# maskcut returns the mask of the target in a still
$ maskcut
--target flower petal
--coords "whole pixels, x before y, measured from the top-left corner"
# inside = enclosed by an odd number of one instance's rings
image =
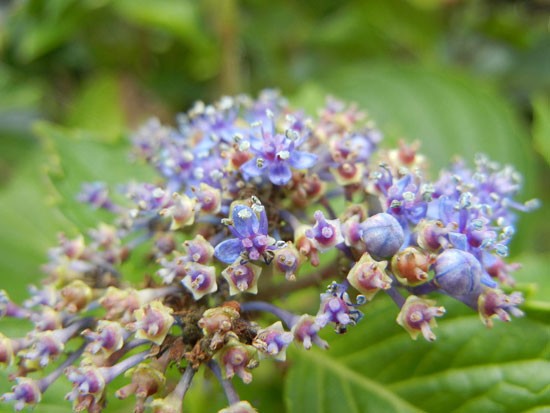
[[[240,255],[243,249],[243,247],[240,239],[236,238],[232,238],[224,241],[217,245],[214,252],[215,256],[221,261],[228,264],[233,263]]]
[[[253,235],[257,234],[260,226],[257,215],[251,208],[247,206],[242,204],[238,204],[233,207],[231,214],[234,230],[243,238],[249,237]]]
[[[291,153],[289,160],[290,165],[294,168],[299,169],[307,169],[312,167],[317,161],[318,157],[314,154],[306,152],[293,150]]]
[[[257,166],[257,161],[255,157],[252,158],[240,166],[240,169],[245,179],[248,180],[252,178],[260,176],[263,174],[263,170]]]
[[[292,173],[289,166],[286,163],[278,162],[270,165],[269,170],[269,178],[271,182],[275,185],[282,186],[287,184],[290,180],[292,176]]]

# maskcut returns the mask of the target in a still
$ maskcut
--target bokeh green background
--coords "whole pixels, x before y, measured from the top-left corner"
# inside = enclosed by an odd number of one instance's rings
[[[401,139],[420,140],[435,172],[456,154],[470,160],[480,150],[499,162],[512,163],[526,178],[521,199],[540,198],[544,204],[537,212],[520,218],[510,258],[525,263],[517,275],[518,287],[526,296],[526,317],[487,331],[472,312],[451,303],[434,344],[412,342],[394,323],[396,309],[382,299],[368,308],[364,322],[344,336],[326,334],[333,347],[328,353],[291,351],[289,365],[262,364],[252,385],[238,387],[262,412],[345,411],[365,412],[422,410],[431,411],[545,411],[549,408],[549,254],[550,64],[549,7],[547,1],[389,0],[371,1],[161,0],[33,0],[0,2],[0,286],[16,300],[23,299],[28,283],[38,283],[47,248],[55,244],[58,231],[73,235],[108,217],[81,207],[73,200],[80,182],[101,179],[113,184],[154,175],[145,167],[128,163],[126,136],[150,115],[170,122],[196,100],[210,101],[222,95],[276,88],[313,114],[328,94],[354,101],[367,111],[385,133],[387,147]],[[216,411],[225,404],[218,387],[208,378],[196,381],[184,406],[186,412]],[[70,412],[69,404],[61,399],[69,386],[62,379],[35,412]],[[318,293],[309,290],[289,304],[313,313]],[[0,332],[21,334],[21,325],[2,321]],[[128,403],[113,402],[106,411],[128,411]],[[8,391],[10,385],[2,378],[0,392]]]

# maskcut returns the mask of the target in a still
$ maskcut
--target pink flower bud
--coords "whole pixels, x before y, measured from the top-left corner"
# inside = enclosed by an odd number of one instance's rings
[[[421,284],[428,280],[428,271],[430,266],[433,262],[433,258],[415,247],[408,247],[394,255],[391,266],[393,273],[402,284],[413,286]]]
[[[194,300],[200,300],[203,296],[214,292],[218,289],[216,281],[216,272],[214,267],[204,265],[196,263],[189,263],[186,267],[187,276],[180,282],[192,293]]]
[[[479,296],[478,303],[478,307],[480,316],[485,325],[490,328],[493,327],[493,318],[498,318],[502,321],[507,322],[511,320],[509,313],[517,317],[523,316],[523,312],[515,307],[523,302],[523,300],[521,293],[515,292],[509,295],[504,294],[502,291],[495,289],[487,289]]]
[[[387,266],[387,261],[375,261],[368,253],[364,253],[361,258],[352,268],[348,274],[347,279],[351,285],[365,296],[370,301],[378,291],[388,289],[391,287],[392,279],[386,274],[385,270]]]
[[[228,343],[217,353],[217,357],[225,373],[225,378],[230,379],[235,375],[239,376],[243,382],[249,384],[252,380],[252,374],[247,370],[255,368],[258,364],[257,357],[257,351],[254,347],[247,345],[241,343],[235,339],[230,339]]]
[[[431,328],[436,326],[435,317],[441,317],[445,312],[444,307],[435,307],[435,301],[431,300],[422,299],[416,296],[412,295],[407,298],[397,318],[397,323],[406,329],[415,341],[421,332],[425,339],[429,341],[433,341],[437,338],[432,331]]]
[[[222,272],[222,276],[226,279],[229,285],[230,295],[238,294],[243,292],[247,292],[253,294],[257,294],[257,281],[263,268],[249,262],[240,265],[240,260],[237,260],[236,262],[229,266]]]
[[[173,193],[172,197],[172,205],[163,209],[159,212],[160,215],[170,217],[172,221],[170,229],[174,231],[193,224],[195,219],[196,198],[190,198],[184,194]]]
[[[128,325],[128,328],[136,332],[136,338],[150,340],[158,345],[162,344],[175,320],[171,315],[172,309],[162,304],[162,302],[157,300],[150,303],[145,306],[134,311],[134,315],[136,322]]]

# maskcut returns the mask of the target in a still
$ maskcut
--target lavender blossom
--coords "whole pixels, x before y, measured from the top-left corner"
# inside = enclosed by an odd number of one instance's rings
[[[261,205],[255,204],[251,207],[243,204],[237,204],[232,206],[231,215],[231,219],[228,226],[231,232],[235,237],[222,242],[215,247],[215,256],[221,261],[225,263],[232,263],[242,256],[251,260],[257,260],[261,257],[266,258],[266,254],[274,243],[274,240],[268,236],[268,228],[267,218],[265,210]]]

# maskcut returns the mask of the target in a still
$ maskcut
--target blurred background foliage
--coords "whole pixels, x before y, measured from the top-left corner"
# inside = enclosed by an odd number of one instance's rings
[[[512,163],[526,177],[522,200],[537,197],[543,201],[542,209],[519,220],[517,237],[512,247],[513,258],[526,264],[518,275],[518,287],[526,293],[528,317],[512,328],[498,326],[489,335],[473,315],[442,322],[444,332],[471,321],[474,337],[468,346],[488,350],[507,335],[530,334],[535,343],[548,344],[550,227],[549,214],[550,110],[550,38],[548,28],[550,6],[546,0],[517,1],[497,0],[319,0],[314,2],[250,0],[23,0],[0,2],[0,268],[3,286],[16,300],[25,296],[26,284],[40,280],[39,267],[60,230],[73,235],[106,217],[79,207],[74,200],[80,182],[100,179],[112,183],[153,175],[143,167],[127,164],[125,136],[151,115],[169,123],[196,100],[211,101],[224,94],[255,93],[264,88],[279,88],[294,104],[303,106],[313,114],[328,93],[363,106],[386,134],[386,146],[400,139],[419,140],[435,171],[456,154],[468,159],[481,150],[499,162]],[[382,377],[352,361],[339,367],[329,355],[301,357],[294,351],[298,366],[287,378],[283,400],[277,395],[284,390],[280,381],[272,380],[274,367],[264,367],[256,382],[262,391],[253,394],[263,396],[262,411],[311,411],[333,400],[345,400],[350,411],[362,411],[362,399],[348,398],[354,389],[378,400],[365,411],[403,411],[414,408],[436,411],[449,406],[445,400],[431,399],[421,390],[438,388],[423,375],[415,388],[418,366],[399,376]],[[540,408],[550,402],[537,381],[528,391],[539,396],[516,395],[515,402],[503,402],[514,390],[476,387],[475,373],[461,395],[454,394],[452,404],[460,411],[515,411]],[[548,353],[535,345],[522,353],[511,345],[491,359],[491,363],[528,360],[531,364],[520,369],[523,375],[510,380],[525,384],[533,374],[549,383],[534,360],[548,360]],[[361,327],[365,334],[385,340],[408,340],[395,351],[411,351],[410,360],[417,360],[429,345],[410,342],[393,324],[385,337],[374,331],[394,321],[377,309],[383,319]],[[450,333],[430,349],[438,374],[446,374],[468,364],[441,356],[465,344]],[[211,399],[196,391],[189,402],[198,411],[210,411]],[[335,394],[326,401],[318,398],[312,386],[330,386]],[[318,382],[303,384],[312,361],[320,369]],[[340,390],[328,377],[352,380]],[[57,407],[59,391],[45,400]],[[482,356],[470,363],[485,371]],[[305,300],[303,311],[313,311],[314,302]],[[336,349],[345,347],[345,338],[337,337]],[[355,350],[372,361],[380,356]],[[492,363],[503,378],[508,373]],[[355,346],[362,346],[356,332]]]

